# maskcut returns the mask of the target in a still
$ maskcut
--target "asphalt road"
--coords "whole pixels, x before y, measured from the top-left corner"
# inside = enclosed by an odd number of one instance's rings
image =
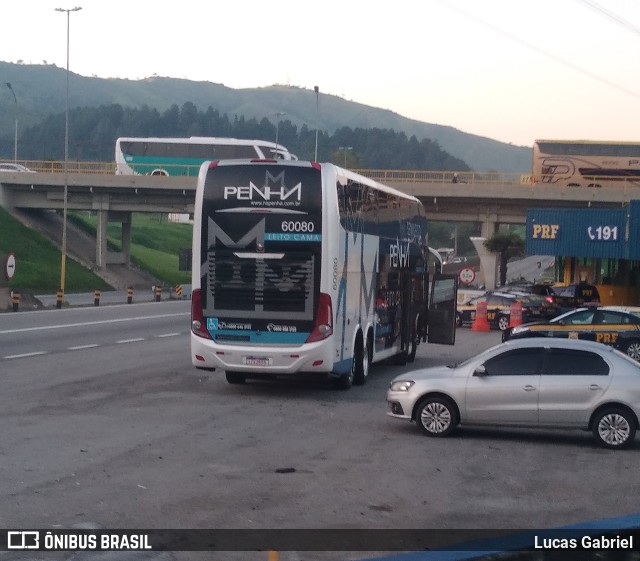
[[[447,440],[423,437],[413,425],[387,417],[384,396],[390,379],[411,367],[375,365],[367,385],[342,392],[318,382],[252,382],[240,387],[227,384],[222,373],[203,373],[192,368],[189,357],[189,302],[155,303],[0,315],[0,416],[3,424],[0,434],[0,528],[104,527],[120,528],[544,528],[638,512],[640,444],[627,451],[612,452],[597,447],[588,433],[515,430],[463,429]],[[456,346],[420,345],[414,368],[461,360],[500,341],[499,332],[479,333],[460,328]],[[154,553],[130,559],[266,559],[266,554],[243,556],[185,553]],[[0,553],[0,559],[126,559],[117,557],[66,554],[24,557]],[[280,558],[284,561],[316,558],[291,552]],[[350,558],[363,558],[366,554],[351,553]]]

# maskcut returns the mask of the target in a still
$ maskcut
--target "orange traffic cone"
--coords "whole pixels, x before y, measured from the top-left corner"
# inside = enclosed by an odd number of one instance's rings
[[[487,320],[487,305],[486,301],[482,301],[477,303],[476,308],[476,312],[474,321],[472,325],[472,331],[486,332],[490,330],[490,326]]]
[[[516,301],[511,304],[510,309],[510,320],[509,327],[515,327],[523,324],[523,306],[521,301]]]

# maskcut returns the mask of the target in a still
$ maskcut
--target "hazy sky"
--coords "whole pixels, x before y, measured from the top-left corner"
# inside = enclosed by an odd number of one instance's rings
[[[520,145],[531,145],[536,138],[640,141],[640,0],[324,0],[314,3],[304,0],[181,0],[78,0],[67,4],[52,0],[3,1],[0,58],[6,62],[47,63],[66,68],[66,14],[55,12],[55,8],[83,7],[70,16],[70,70],[81,75],[136,79],[156,75],[219,83],[235,88],[288,84],[311,89],[317,84],[321,92],[397,112],[405,116]]]

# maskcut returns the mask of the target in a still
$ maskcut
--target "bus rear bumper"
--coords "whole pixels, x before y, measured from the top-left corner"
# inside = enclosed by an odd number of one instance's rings
[[[301,372],[322,373],[332,372],[333,364],[332,346],[330,340],[296,346],[263,346],[258,348],[251,346],[221,346],[211,341],[197,336],[191,333],[191,359],[194,366],[201,369],[219,369],[227,371],[250,373],[293,375]]]

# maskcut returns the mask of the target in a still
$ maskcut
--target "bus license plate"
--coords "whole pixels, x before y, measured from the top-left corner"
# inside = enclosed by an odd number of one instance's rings
[[[244,365],[251,366],[270,366],[270,359],[267,357],[263,357],[247,356],[243,358]]]

